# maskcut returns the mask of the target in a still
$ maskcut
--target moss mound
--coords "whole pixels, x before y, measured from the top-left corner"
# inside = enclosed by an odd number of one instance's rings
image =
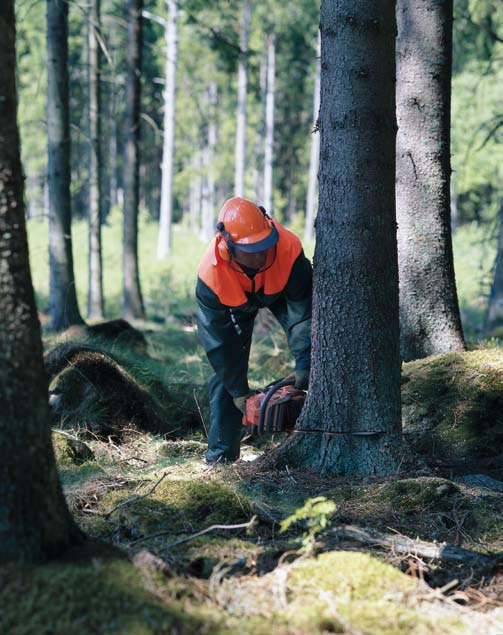
[[[475,466],[497,469],[503,469],[503,351],[491,349],[441,355],[405,364],[403,370],[402,400],[404,433],[414,449],[429,459],[435,459],[461,470]]]
[[[192,634],[213,632],[211,625],[194,616],[183,613],[180,606],[163,604],[153,595],[145,590],[140,573],[129,562],[94,560],[93,563],[80,564],[56,563],[34,568],[11,565],[0,567],[0,592],[2,609],[0,613],[0,632],[11,635],[90,635],[96,633],[103,635],[165,635],[169,633]]]
[[[248,500],[238,494],[230,487],[215,481],[195,480],[165,480],[148,497],[132,502],[120,510],[121,523],[125,529],[129,528],[130,536],[134,538],[158,532],[164,532],[174,535],[194,532],[214,524],[229,524],[245,522],[249,520],[252,514]],[[131,497],[131,493],[115,491],[106,495],[101,502],[101,509],[105,512],[125,500]]]
[[[453,498],[460,493],[459,488],[453,483],[445,479],[422,477],[414,479],[405,479],[385,484],[380,490],[380,499],[388,502],[393,509],[408,513],[421,513],[426,511],[435,512],[447,510],[451,510],[453,505]]]
[[[315,559],[311,558],[280,567],[261,578],[245,578],[224,581],[216,596],[221,606],[225,605],[232,614],[241,617],[242,633],[263,633],[272,632],[321,634],[326,633],[358,633],[362,635],[422,635],[426,633],[438,633],[444,635],[473,634],[474,625],[470,618],[465,618],[459,613],[417,599],[420,583],[374,557],[360,552],[328,552]]]
[[[77,439],[57,431],[53,431],[52,438],[56,460],[59,466],[80,465],[88,461],[94,460],[94,454],[89,446]]]
[[[201,388],[198,397],[194,398],[195,386],[185,385],[183,390],[177,385],[169,387],[160,380],[160,363],[131,354],[113,354],[78,343],[66,343],[56,347],[45,356],[45,363],[50,379],[51,406],[54,425],[106,438],[111,435],[120,439],[128,429],[148,431],[154,433],[182,435],[201,427],[198,403],[205,403],[206,391]],[[183,391],[185,399],[179,397]]]

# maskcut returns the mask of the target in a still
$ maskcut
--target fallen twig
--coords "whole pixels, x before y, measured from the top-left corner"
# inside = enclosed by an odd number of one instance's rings
[[[170,472],[165,472],[158,480],[149,490],[149,491],[144,494],[136,496],[121,502],[113,508],[104,514],[105,519],[106,518],[110,517],[112,513],[118,509],[138,500],[145,498],[154,492],[154,491],[169,473]]]
[[[255,515],[248,521],[249,522],[231,525],[221,525],[217,524],[206,528],[196,533],[167,545],[166,548],[170,549],[174,547],[188,542],[200,536],[215,530],[222,530],[245,529],[253,526],[257,518]],[[147,540],[172,534],[170,531],[164,531],[142,537],[129,543],[129,547]]]
[[[330,528],[326,533],[338,538],[352,540],[373,546],[385,547],[397,553],[410,554],[424,558],[471,566],[476,569],[479,574],[494,567],[503,562],[503,552],[492,555],[486,555],[464,548],[446,544],[442,544],[412,539],[406,536],[398,534],[382,534],[374,530],[348,525]]]

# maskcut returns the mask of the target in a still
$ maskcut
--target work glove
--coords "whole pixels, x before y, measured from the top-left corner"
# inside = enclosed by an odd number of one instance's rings
[[[298,369],[285,378],[287,380],[294,381],[294,388],[301,390],[308,390],[309,376],[310,372],[309,369]]]
[[[256,393],[252,392],[254,391],[249,391],[249,392],[241,396],[233,398],[234,405],[239,409],[244,416],[246,415],[246,403],[249,397]]]

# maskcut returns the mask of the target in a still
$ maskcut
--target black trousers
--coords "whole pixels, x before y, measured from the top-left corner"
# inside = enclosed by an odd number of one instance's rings
[[[240,454],[240,441],[244,428],[242,424],[243,413],[233,404],[233,399],[217,376],[213,375],[209,382],[210,420],[210,426],[206,456],[207,461],[224,460],[233,461],[238,459]]]

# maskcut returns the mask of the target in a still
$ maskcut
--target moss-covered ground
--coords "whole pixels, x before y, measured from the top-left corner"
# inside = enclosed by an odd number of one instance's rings
[[[484,553],[503,552],[503,493],[497,486],[498,471],[485,459],[498,456],[501,424],[499,387],[503,373],[503,360],[497,350],[479,350],[464,354],[439,357],[404,365],[403,401],[406,439],[403,465],[393,479],[321,479],[308,472],[293,469],[275,470],[253,459],[282,439],[243,443],[243,460],[236,465],[207,468],[202,459],[205,448],[204,426],[183,436],[155,434],[132,428],[122,440],[91,435],[78,428],[53,431],[53,444],[69,508],[89,541],[57,561],[37,566],[5,566],[0,568],[0,633],[11,635],[150,635],[194,633],[307,634],[337,633],[374,635],[431,634],[448,635],[503,632],[503,577],[495,571],[486,579],[471,578],[467,568],[369,547],[336,538],[329,528],[350,524],[463,547]],[[301,550],[307,525],[298,521],[285,533],[280,533],[280,521],[317,495],[336,503],[326,531],[320,531],[310,551]],[[278,343],[276,356],[267,354],[281,335],[266,328],[253,349],[253,364],[261,370],[264,381],[288,369],[288,357]],[[142,360],[136,356],[134,377],[148,388],[152,371],[170,348],[171,333],[146,332],[151,359],[142,370]],[[185,354],[197,355],[198,347],[194,331],[186,331]],[[121,364],[128,370],[128,355],[114,350]],[[193,400],[195,384],[187,384]],[[216,524],[209,533],[196,534]],[[166,381],[158,372],[155,381]]]
[[[181,230],[176,233],[174,259],[160,264],[153,254],[156,226],[143,220],[140,235],[141,268],[149,322],[137,325],[148,340],[147,355],[134,352],[118,342],[79,336],[78,343],[102,353],[124,381],[130,395],[146,394],[153,400],[147,404],[166,424],[166,430],[145,429],[141,420],[128,421],[125,435],[94,425],[114,417],[123,426],[124,403],[110,399],[109,373],[91,375],[85,359],[52,377],[57,421],[53,439],[61,479],[71,513],[89,539],[56,561],[36,566],[0,566],[0,635],[181,635],[187,633],[307,635],[342,633],[349,635],[495,635],[503,633],[503,574],[497,569],[482,579],[466,568],[337,538],[330,529],[349,524],[430,541],[444,542],[487,554],[503,552],[503,402],[503,357],[498,349],[479,348],[466,354],[441,356],[404,365],[402,390],[405,440],[400,469],[392,479],[323,479],[293,466],[278,471],[254,460],[282,438],[243,442],[243,460],[235,465],[209,468],[203,463],[208,415],[204,383],[211,373],[195,334],[193,289],[194,267],[204,248]],[[291,365],[282,334],[266,314],[260,316],[250,362],[251,386],[260,387],[288,373]],[[297,522],[285,533],[280,533],[280,522],[317,495],[335,502],[335,510],[309,550],[302,550],[307,530],[305,522]],[[107,250],[120,243],[120,218],[112,213],[104,232],[107,317],[120,316],[120,254]],[[458,278],[463,316],[474,317],[467,331],[478,335],[483,316],[483,294],[473,265],[477,256],[463,248],[466,274]],[[30,223],[31,262],[41,316],[47,304],[46,228],[36,221]],[[77,288],[84,307],[86,249],[76,253]],[[54,350],[63,341],[47,333],[46,351]],[[87,231],[83,223],[74,224],[74,240]],[[457,234],[458,244],[470,239],[463,227]],[[197,534],[216,524],[210,532]]]

